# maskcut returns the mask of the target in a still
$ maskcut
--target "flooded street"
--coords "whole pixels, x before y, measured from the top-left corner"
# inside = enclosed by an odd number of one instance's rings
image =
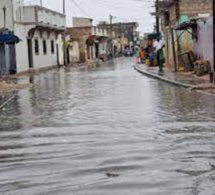
[[[54,194],[73,195],[129,195],[133,194],[156,195],[215,195],[215,97],[204,95],[177,87],[143,76],[133,69],[133,59],[122,59],[94,69],[80,68],[70,68],[50,71],[31,78],[35,85],[19,92],[12,102],[0,110],[0,194],[9,195]],[[110,174],[115,174],[112,178]]]

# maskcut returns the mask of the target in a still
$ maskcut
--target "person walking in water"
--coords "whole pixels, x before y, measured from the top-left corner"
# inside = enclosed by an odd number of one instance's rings
[[[142,48],[140,54],[140,59],[141,63],[145,63],[146,53],[145,54],[145,50],[146,49]]]
[[[139,63],[140,61],[140,53],[139,48],[135,48],[135,59],[136,63]]]
[[[159,68],[159,74],[163,74],[163,65],[165,62],[164,54],[163,52],[163,48],[165,47],[163,42],[161,38],[161,36],[160,34],[157,38],[157,40],[154,45],[154,46],[156,53],[157,57],[157,61]]]

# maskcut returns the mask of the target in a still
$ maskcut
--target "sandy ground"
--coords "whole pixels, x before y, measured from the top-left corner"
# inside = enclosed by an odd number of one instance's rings
[[[15,91],[26,88],[27,87],[29,86],[26,84],[16,84],[3,81],[0,81],[0,93],[5,92],[10,92]]]

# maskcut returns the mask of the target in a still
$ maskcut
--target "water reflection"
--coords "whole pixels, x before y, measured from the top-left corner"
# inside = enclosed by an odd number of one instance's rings
[[[12,102],[6,106],[4,111],[0,111],[1,126],[0,137],[0,193],[5,194],[116,194],[181,194],[185,195],[196,194],[213,194],[215,189],[214,185],[215,171],[215,120],[215,114],[214,110],[215,102],[213,98],[183,89],[145,77],[134,71],[132,67],[132,59],[121,59],[112,64],[108,64],[96,68],[76,67],[55,70],[33,76],[29,79],[33,84],[30,88],[19,92]],[[115,174],[119,177],[107,177],[108,173]]]

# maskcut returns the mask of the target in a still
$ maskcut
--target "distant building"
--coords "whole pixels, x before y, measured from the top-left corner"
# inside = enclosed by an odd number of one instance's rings
[[[128,44],[133,45],[135,45],[137,43],[138,39],[137,29],[139,25],[135,22],[121,23],[113,23],[111,26],[109,23],[105,22],[102,22],[98,24],[99,29],[100,28],[103,28],[110,32],[111,34],[111,30],[113,30],[118,38],[124,38],[128,40]]]
[[[87,18],[85,18],[73,17],[73,27],[86,27],[93,26],[93,19]]]
[[[80,57],[80,61],[84,62],[97,59],[106,59],[107,56],[110,51],[109,44],[109,40],[107,30],[103,28],[99,28],[94,26],[92,26],[92,19],[82,18],[75,18],[74,17],[73,22],[75,22],[73,25],[77,27],[68,28],[68,31],[70,35],[71,39],[76,39],[79,45]]]
[[[107,33],[105,29],[101,29],[93,26],[89,27],[78,27],[68,28],[68,31],[72,39],[74,39],[78,41],[80,53],[80,59],[83,63],[84,62],[91,60],[104,58],[107,56],[108,52],[108,40]]]

